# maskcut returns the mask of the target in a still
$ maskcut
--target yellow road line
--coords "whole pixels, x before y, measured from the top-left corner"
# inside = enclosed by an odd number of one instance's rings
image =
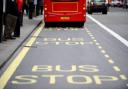
[[[28,52],[30,48],[26,47],[23,47],[23,48],[20,52],[8,67],[5,71],[0,78],[0,89],[4,89],[4,88],[11,77],[18,67],[24,58],[25,56]],[[32,46],[32,45],[35,41],[37,37],[33,38],[32,38],[27,42],[26,46]],[[37,29],[35,33],[34,32],[33,36],[38,36],[40,32],[41,32],[44,25],[41,25],[41,27]]]
[[[123,80],[127,80],[127,77],[124,75],[120,75],[120,78]]]
[[[113,69],[118,72],[120,71],[120,68],[116,66],[113,66]]]

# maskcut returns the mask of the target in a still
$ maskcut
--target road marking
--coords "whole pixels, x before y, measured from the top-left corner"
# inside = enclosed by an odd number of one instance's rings
[[[56,42],[56,45],[59,45],[60,43],[61,42]]]
[[[99,49],[102,49],[102,46],[98,46]]]
[[[99,49],[102,49],[102,46],[98,46]]]
[[[120,78],[123,80],[127,80],[127,77],[124,75],[120,75]]]
[[[90,37],[95,37],[92,35],[90,35]]]
[[[5,71],[0,78],[0,89],[4,89],[4,88],[11,77],[16,70],[17,68],[20,64],[24,58],[25,56],[28,52],[30,48],[28,47],[23,47],[23,48],[20,52],[8,67]],[[37,28],[35,34],[34,32],[33,36],[38,36],[40,32],[41,32],[43,27],[44,27],[44,24],[40,24],[42,25],[38,27],[40,28]],[[31,38],[27,43],[26,46],[29,46],[27,45],[32,46],[33,42],[35,42],[36,38],[38,37],[35,37],[35,39]]]
[[[95,38],[96,37],[92,37],[90,38],[94,40]]]
[[[72,42],[67,42],[64,43],[67,45],[71,45]],[[74,43],[76,44],[74,45],[79,45],[79,42],[73,42]]]
[[[81,41],[80,44],[82,45],[86,44],[85,43]]]
[[[114,64],[114,61],[110,59],[107,61],[111,64]]]
[[[95,42],[97,42],[97,40],[92,40]]]
[[[0,78],[0,89],[4,89],[4,88],[6,85],[8,81],[16,70],[19,65],[29,50],[31,48],[24,47],[19,54],[15,59],[9,66],[7,69]]]
[[[101,50],[101,53],[106,54],[106,51],[105,50]]]
[[[118,72],[121,71],[119,67],[115,66],[113,66],[113,69]]]
[[[100,45],[97,41],[95,44],[95,45],[99,46]]]
[[[107,58],[111,57],[107,54],[103,55]]]
[[[113,31],[109,28],[104,25],[100,22],[92,17],[93,16],[87,15],[87,17],[88,17],[93,21],[96,23],[106,31],[108,32],[117,39],[121,42],[128,47],[128,41],[122,37],[118,34]]]
[[[85,29],[88,34],[91,38],[95,44],[100,50],[103,55],[104,53],[104,55],[107,59],[110,64],[114,64],[114,62],[111,58],[110,60],[110,57],[107,53],[102,47],[100,44],[101,43],[98,43],[94,36],[90,36],[93,35],[88,29],[88,28],[85,27]],[[123,80],[127,80],[127,77],[125,75],[121,74],[121,69],[117,66],[113,66],[113,69],[117,72],[119,73],[119,77]],[[89,32],[88,33],[88,31],[89,31]],[[91,33],[91,34],[90,35],[90,33]]]

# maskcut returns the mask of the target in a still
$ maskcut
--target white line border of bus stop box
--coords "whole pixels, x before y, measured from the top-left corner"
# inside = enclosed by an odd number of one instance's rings
[[[108,32],[117,39],[121,42],[126,46],[128,47],[128,41],[122,37],[118,34],[113,31],[109,28],[104,25],[100,22],[91,16],[89,15],[86,16],[89,18],[102,28],[106,31]]]

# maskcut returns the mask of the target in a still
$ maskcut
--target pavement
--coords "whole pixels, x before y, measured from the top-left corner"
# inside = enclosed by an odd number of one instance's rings
[[[29,20],[27,16],[24,16],[23,22],[23,26],[21,28],[21,36],[20,37],[15,39],[16,40],[10,40],[4,41],[1,43],[0,44],[0,69],[3,65],[4,67],[4,65],[11,57],[15,52],[22,44],[29,36],[37,26],[40,22],[42,18],[42,16],[40,16],[36,17],[31,20]]]

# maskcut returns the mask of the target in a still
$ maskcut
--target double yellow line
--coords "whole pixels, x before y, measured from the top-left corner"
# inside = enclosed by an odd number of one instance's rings
[[[30,49],[29,47],[23,47],[23,48],[13,61],[11,63],[5,71],[0,78],[0,89],[4,89],[4,88],[11,77],[18,67],[26,55]],[[37,28],[32,36],[34,36],[34,39],[33,37],[29,40],[25,46],[32,46],[32,44],[36,41],[37,37],[40,33],[42,30],[44,26],[43,22],[38,28]]]

